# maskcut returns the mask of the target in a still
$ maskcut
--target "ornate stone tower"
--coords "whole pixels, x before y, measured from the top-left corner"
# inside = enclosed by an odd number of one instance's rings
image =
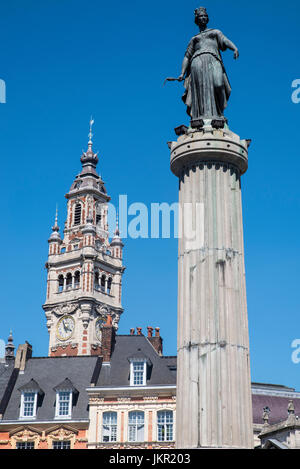
[[[122,275],[125,269],[122,262],[122,254],[123,244],[119,234],[118,223],[113,240],[109,241],[107,217],[107,205],[110,199],[106,191],[104,183],[96,171],[99,156],[93,151],[92,136],[91,130],[93,122],[91,120],[88,147],[81,157],[82,170],[76,177],[69,191],[66,195],[67,203],[67,219],[65,223],[64,236],[62,240],[57,223],[57,214],[50,238],[47,267],[47,294],[46,301],[43,307],[47,320],[47,326],[50,334],[49,351],[49,356],[102,354],[102,326],[109,323],[117,330],[120,316],[123,311],[121,303]]]
[[[241,175],[247,171],[249,141],[242,140],[227,128],[219,130],[212,127],[211,121],[207,120],[201,129],[183,129],[177,141],[171,143],[171,170],[179,179],[179,202],[181,210],[178,262],[178,358],[176,421],[176,443],[178,448],[253,448],[251,388],[250,383],[249,345],[244,259],[241,189]]]

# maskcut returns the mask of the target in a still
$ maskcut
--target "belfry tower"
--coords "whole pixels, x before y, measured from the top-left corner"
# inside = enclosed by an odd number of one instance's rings
[[[64,236],[62,240],[57,222],[57,212],[51,236],[48,241],[49,245],[48,259],[46,266],[48,272],[47,279],[47,292],[46,301],[43,307],[47,320],[47,326],[50,334],[49,347],[49,356],[76,355],[98,355],[103,353],[102,346],[103,326],[108,323],[117,331],[120,316],[123,311],[121,303],[122,275],[125,269],[122,262],[122,254],[123,244],[119,234],[118,223],[111,243],[109,239],[107,216],[109,198],[103,181],[96,171],[99,156],[93,151],[92,134],[92,127],[93,121],[91,119],[88,148],[81,156],[82,171],[76,177],[69,191],[66,195],[67,203],[67,219],[65,223]]]

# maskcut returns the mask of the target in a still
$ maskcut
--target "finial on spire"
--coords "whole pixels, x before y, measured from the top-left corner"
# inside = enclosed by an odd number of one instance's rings
[[[92,127],[95,121],[94,120],[91,115],[89,126],[89,133],[88,135],[89,139],[88,144],[88,148],[86,152],[83,151],[81,158],[81,162],[83,166],[91,165],[95,168],[98,162],[98,153],[94,153],[92,147],[93,147],[93,143],[92,139],[93,135],[92,131]]]
[[[92,127],[94,123],[94,119],[92,117],[91,115],[90,124],[89,138],[89,142],[87,143],[92,144],[92,138],[93,136],[92,131]]]
[[[120,232],[119,231],[119,217],[118,210],[117,208],[116,217],[116,226],[115,235],[119,236]]]
[[[52,226],[52,231],[59,231],[58,222],[58,205],[56,204],[55,220],[55,223],[53,227]]]
[[[57,242],[61,242],[61,238],[59,233],[58,218],[58,207],[56,204],[55,222],[53,227],[52,228],[52,233],[48,241],[49,242],[53,242],[51,241]]]

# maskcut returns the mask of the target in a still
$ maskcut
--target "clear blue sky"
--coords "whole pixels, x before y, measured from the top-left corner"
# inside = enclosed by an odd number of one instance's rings
[[[169,152],[166,142],[175,138],[173,128],[188,121],[181,98],[182,85],[172,83],[162,86],[165,77],[179,75],[184,52],[189,39],[197,32],[192,11],[201,4],[195,1],[154,0],[150,3],[137,1],[61,0],[14,0],[2,2],[0,22],[0,76],[7,84],[7,104],[0,104],[1,201],[1,244],[0,295],[1,309],[0,338],[6,339],[11,327],[16,345],[27,340],[33,344],[35,356],[48,354],[48,334],[41,304],[45,301],[47,242],[53,224],[56,202],[59,207],[59,225],[63,227],[66,201],[64,197],[80,167],[81,150],[87,146],[88,122],[91,114],[95,117],[94,142],[100,156],[99,169],[113,202],[117,202],[119,194],[128,194],[128,203],[177,202],[179,184],[169,169]],[[300,365],[292,364],[290,343],[300,337],[299,288],[299,172],[300,168],[299,141],[300,106],[291,102],[291,82],[299,77],[299,2],[287,0],[284,4],[280,1],[227,2],[211,0],[204,3],[210,15],[210,26],[220,29],[239,46],[240,59],[234,62],[231,50],[223,54],[233,91],[226,114],[231,129],[242,137],[252,139],[249,157],[249,170],[243,178],[243,206],[252,380],[283,384],[300,388]],[[176,355],[177,291],[177,240],[128,240],[125,249],[126,269],[123,286],[123,304],[125,311],[120,323],[119,333],[128,333],[131,327],[161,326],[165,354]]]

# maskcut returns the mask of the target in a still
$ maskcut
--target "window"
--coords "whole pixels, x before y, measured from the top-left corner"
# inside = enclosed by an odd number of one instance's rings
[[[17,442],[16,445],[16,449],[20,449],[24,450],[29,449],[35,449],[34,446],[34,442],[32,441],[27,441],[25,442]]]
[[[107,276],[103,275],[101,277],[101,289],[104,293],[105,291],[106,277]]]
[[[70,441],[53,441],[53,444],[52,449],[71,449]]]
[[[103,415],[103,419],[102,436],[103,442],[113,442],[117,441],[117,413],[115,412],[104,412]]]
[[[72,289],[72,274],[70,273],[68,273],[66,277],[66,288],[67,290]]]
[[[37,392],[31,391],[33,392],[23,392],[21,398],[21,405],[20,418],[26,418],[30,417],[35,418],[36,414],[37,398]]]
[[[81,221],[81,205],[82,204],[78,203],[75,205],[74,216],[74,225],[80,225]]]
[[[66,252],[66,248],[65,247],[61,247],[60,253],[65,253]]]
[[[157,425],[158,437],[158,441],[172,441],[173,439],[173,412],[171,411],[159,411],[157,414]]]
[[[131,386],[144,386],[146,383],[146,361],[144,360],[142,361],[133,361],[131,362],[130,383]]]
[[[99,273],[97,270],[94,275],[94,288],[97,290],[99,290]]]
[[[73,246],[73,250],[78,250],[79,248],[79,244],[74,244]]]
[[[133,412],[129,412],[128,429],[128,440],[131,442],[139,442],[144,441],[144,412],[138,411],[131,411]]]
[[[110,294],[111,294],[112,278],[108,278],[107,287],[107,293]]]
[[[64,287],[64,279],[63,275],[59,275],[58,280],[58,291],[59,293],[63,291]]]
[[[78,271],[76,271],[74,277],[74,288],[79,288],[80,284],[80,272]]]
[[[56,397],[56,418],[69,418],[71,417],[72,407],[72,391],[65,390],[67,391],[58,391]]]

